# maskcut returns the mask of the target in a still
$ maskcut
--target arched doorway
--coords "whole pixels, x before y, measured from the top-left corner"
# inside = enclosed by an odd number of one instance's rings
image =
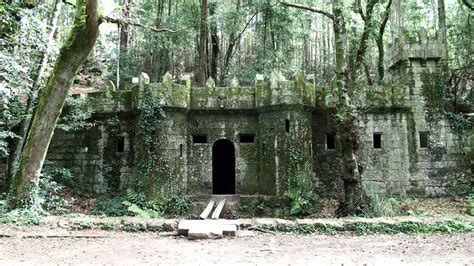
[[[233,144],[230,140],[222,139],[215,142],[213,146],[212,153],[213,179],[213,194],[235,194],[235,149]]]

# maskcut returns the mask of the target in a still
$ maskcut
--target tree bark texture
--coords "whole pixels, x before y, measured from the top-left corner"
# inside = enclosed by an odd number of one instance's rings
[[[98,36],[100,20],[98,13],[98,0],[77,0],[76,7],[74,25],[65,43],[61,49],[60,53],[40,100],[31,125],[22,153],[18,170],[15,176],[15,189],[10,198],[10,207],[15,208],[23,206],[29,206],[34,203],[34,196],[37,184],[46,155],[49,144],[53,134],[58,119],[61,113],[68,91],[79,68],[93,49]]]
[[[120,30],[120,52],[126,54],[128,50],[129,41],[130,39],[129,28],[129,24],[125,23],[121,25]],[[128,19],[130,15],[130,5],[132,1],[133,0],[123,0],[122,10],[122,14],[123,18]]]
[[[37,67],[31,91],[27,101],[26,111],[27,115],[21,123],[18,134],[19,138],[15,141],[12,152],[9,158],[7,176],[7,186],[9,187],[12,183],[20,158],[21,154],[34,111],[34,107],[37,101],[38,93],[40,89],[42,80],[45,74],[46,67],[47,67],[49,58],[54,41],[55,33],[57,29],[59,16],[60,16],[62,5],[62,0],[56,0],[55,2],[53,11],[48,24],[50,31],[48,35],[47,43],[45,51],[40,56],[40,61]]]
[[[377,65],[378,73],[378,83],[381,84],[383,79],[384,79],[385,69],[384,61],[385,59],[385,55],[384,44],[383,40],[385,32],[386,26],[390,17],[390,13],[393,1],[389,0],[383,14],[382,20],[376,40],[376,42],[378,50],[378,61]]]
[[[195,81],[197,86],[203,86],[206,80],[207,62],[206,54],[207,32],[207,0],[201,0],[201,9],[200,20],[199,33],[198,56],[198,60],[196,68],[195,77]]]
[[[209,73],[210,71],[210,75],[216,82],[217,80],[218,62],[220,49],[219,48],[219,38],[217,30],[217,21],[213,21],[212,25],[210,26],[211,42],[212,49],[211,51],[210,68]],[[217,7],[217,3],[213,3],[209,5],[209,16],[213,16]]]

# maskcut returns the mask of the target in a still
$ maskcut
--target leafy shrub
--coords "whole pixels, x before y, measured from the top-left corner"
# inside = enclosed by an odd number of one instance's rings
[[[293,215],[307,215],[313,212],[313,207],[315,200],[313,191],[309,190],[297,189],[293,189],[295,190],[288,190],[285,194],[286,197],[291,201],[291,205],[290,214]]]
[[[176,216],[183,216],[188,212],[190,204],[190,200],[185,196],[176,194],[171,194],[166,200],[164,205],[163,212],[169,214]]]
[[[94,212],[95,214],[109,216],[124,216],[128,214],[127,207],[122,203],[128,199],[124,196],[115,196],[117,197],[107,198],[99,198],[97,202],[96,210]]]
[[[365,216],[372,217],[391,216],[395,216],[400,214],[401,207],[399,201],[392,197],[382,197],[377,194],[372,188],[368,186],[364,188],[365,193],[369,200],[368,209],[364,213]]]
[[[56,127],[68,132],[76,131],[89,128],[95,125],[89,121],[92,115],[92,110],[89,98],[76,98],[69,96],[66,100],[61,116]]]
[[[40,204],[44,211],[54,214],[62,214],[67,213],[73,201],[67,199],[61,194],[64,187],[60,184],[54,181],[52,177],[46,174],[44,174],[40,177],[38,187],[37,204]]]
[[[474,194],[469,196],[468,195],[467,202],[468,203],[467,210],[467,214],[473,216],[474,216]]]

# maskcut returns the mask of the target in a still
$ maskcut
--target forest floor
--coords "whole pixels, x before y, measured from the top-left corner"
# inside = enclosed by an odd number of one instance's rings
[[[0,264],[5,265],[24,263],[33,265],[38,264],[176,264],[285,264],[364,265],[394,265],[405,264],[428,265],[474,265],[474,232],[467,233],[418,235],[397,234],[393,235],[370,235],[366,236],[344,235],[322,235],[318,234],[302,235],[286,233],[267,233],[257,232],[246,237],[230,237],[214,240],[190,240],[181,236],[166,236],[156,233],[135,233],[115,231],[94,230],[68,231],[68,236],[56,237],[35,237],[39,227],[27,227],[22,229],[23,237],[0,237]],[[48,229],[50,234],[55,232],[60,233],[61,229]]]

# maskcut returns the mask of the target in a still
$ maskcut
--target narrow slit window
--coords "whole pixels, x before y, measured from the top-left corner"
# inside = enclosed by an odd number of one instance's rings
[[[183,156],[183,144],[180,144],[180,158],[184,157]]]
[[[265,151],[266,153],[265,149],[265,145],[263,142],[262,147],[262,155],[265,155]]]
[[[255,141],[255,134],[240,134],[240,143],[254,143]]]
[[[122,153],[125,151],[125,138],[123,137],[118,137],[117,142],[117,152]]]
[[[285,129],[286,133],[289,133],[290,131],[290,123],[289,119],[286,119],[285,122]]]
[[[207,135],[193,135],[193,143],[207,143]]]
[[[326,147],[328,150],[332,150],[336,148],[336,135],[334,133],[330,133],[326,135]]]
[[[420,148],[428,148],[429,140],[429,132],[425,131],[421,131],[420,133],[419,131],[419,135],[420,143],[419,141]]]
[[[382,147],[382,134],[380,133],[374,133],[373,136],[373,145],[374,149],[381,149]]]

